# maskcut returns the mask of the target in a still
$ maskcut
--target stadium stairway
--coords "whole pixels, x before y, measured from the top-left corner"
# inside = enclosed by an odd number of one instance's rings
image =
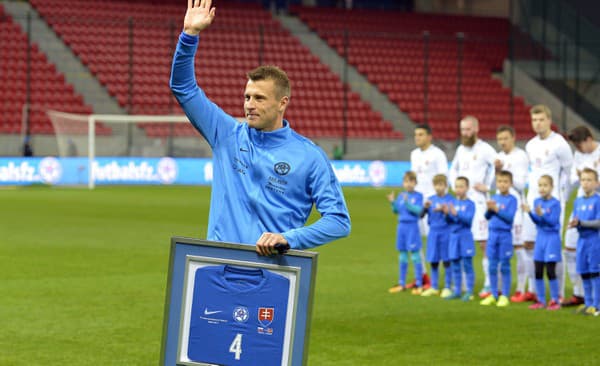
[[[391,102],[385,94],[380,92],[379,89],[372,84],[353,66],[348,63],[319,36],[297,17],[286,15],[275,16],[283,27],[284,27],[315,55],[318,56],[321,62],[326,65],[342,80],[347,75],[348,80],[346,81],[353,91],[359,94],[362,98],[370,103],[373,109],[381,113],[385,120],[391,121],[395,129],[401,131],[405,137],[413,134],[414,125],[411,119],[397,107],[395,103]]]
[[[314,138],[341,138],[343,108],[342,97],[344,86],[337,76],[333,73],[273,19],[270,14],[257,5],[251,7],[247,4],[223,2],[220,9],[221,19],[220,27],[211,28],[204,42],[205,47],[212,48],[217,58],[199,58],[196,63],[203,68],[205,91],[228,113],[238,115],[241,107],[235,100],[238,95],[234,88],[242,88],[240,75],[255,65],[256,61],[244,55],[262,55],[260,62],[278,64],[285,68],[295,82],[295,93],[298,97],[296,108],[290,110],[288,115],[295,123],[298,131]],[[149,107],[158,113],[169,113],[177,108],[166,85],[172,50],[177,33],[174,21],[180,16],[180,8],[174,4],[161,3],[161,11],[157,12],[156,6],[140,2],[113,1],[104,3],[96,0],[97,5],[80,9],[77,1],[65,0],[50,3],[31,0],[33,5],[61,37],[84,62],[122,106],[127,105],[127,83],[119,75],[122,71],[123,57],[128,53],[127,32],[133,30],[133,54],[139,62],[133,61],[134,84],[137,76],[141,82],[139,88],[134,88],[132,102],[132,112],[145,111]],[[396,139],[402,136],[401,132],[393,131],[391,123],[387,122],[355,93],[351,91],[348,118],[349,137],[357,137]],[[89,17],[120,20],[109,32],[104,29],[93,30],[78,24],[60,24],[65,17],[76,19]],[[88,46],[87,42],[99,42],[114,52],[100,52]],[[259,29],[266,29],[264,49],[258,53],[261,48]],[[147,28],[150,21],[163,26],[163,30],[153,28],[151,33]],[[234,31],[242,24],[256,32],[246,31],[242,34]],[[128,27],[124,14],[134,14]],[[238,8],[243,6],[245,14],[241,14]],[[254,15],[248,17],[248,10]]]
[[[349,31],[348,61],[414,121],[428,121],[439,137],[445,140],[455,140],[458,134],[456,126],[459,115],[473,114],[483,121],[481,132],[483,138],[494,139],[496,127],[500,124],[514,123],[518,135],[524,137],[530,132],[527,107],[521,97],[513,96],[508,88],[503,88],[500,82],[493,78],[493,74],[502,68],[502,60],[506,57],[509,23],[499,18],[462,17],[458,16],[397,13],[361,10],[349,13],[338,9],[324,9],[294,6],[292,11],[324,40],[340,55],[345,53],[343,31]],[[430,44],[427,58],[429,62],[423,65],[425,44]],[[427,43],[422,37],[424,31],[431,33],[431,42]],[[468,40],[461,43],[458,38],[461,33]],[[458,85],[462,93],[455,93]],[[462,73],[456,73],[460,66]]]
[[[411,136],[413,124],[409,117],[404,113],[392,102],[362,75],[355,67],[348,63],[318,35],[297,17],[286,15],[279,15],[277,17],[282,25],[304,45],[336,74],[343,80],[345,71],[347,72],[348,82],[353,91],[357,93],[383,115],[386,120],[392,121],[395,128],[401,131],[406,136]]]
[[[2,3],[6,12],[12,16],[15,22],[17,22],[26,33],[27,31],[27,14],[31,13],[31,41],[37,43],[41,51],[45,53],[49,61],[53,63],[60,72],[64,74],[67,81],[74,86],[75,91],[83,96],[85,103],[92,106],[94,113],[117,114],[123,114],[125,112],[98,81],[56,34],[39,15],[36,10],[32,8],[28,2],[3,1]]]
[[[528,104],[532,105],[539,104],[544,104],[548,106],[553,113],[553,121],[562,131],[567,131],[578,126],[585,125],[590,128],[594,136],[600,136],[600,129],[580,115],[570,107],[564,105],[563,100],[558,97],[536,80],[526,69],[522,67],[522,63],[513,64],[508,59],[504,61],[503,72],[500,76],[504,86],[508,87],[511,83],[511,78],[513,78],[514,90],[515,94],[522,96]],[[511,76],[511,70],[514,66],[514,75]]]
[[[119,105],[115,98],[110,95],[106,89],[73,52],[41,17],[37,11],[26,2],[2,1],[4,9],[22,29],[27,34],[27,13],[31,14],[31,30],[30,34],[31,42],[37,44],[41,52],[45,54],[49,62],[55,65],[56,69],[65,76],[66,81],[73,86],[74,90],[83,97],[86,104],[92,106],[92,112],[98,114],[127,114],[126,110]],[[160,156],[164,148],[156,145],[154,140],[146,135],[144,131],[138,127],[130,129],[125,125],[111,125],[112,135],[119,136],[131,134],[131,138],[136,140],[138,145],[143,146],[144,154],[150,156]],[[45,136],[41,135],[34,136],[35,155],[51,155],[56,154],[56,144],[54,135],[50,134]],[[8,148],[0,150],[0,154],[8,154],[19,149],[19,136],[6,136],[1,139],[1,144],[12,145]],[[97,145],[97,153],[107,155],[113,154],[113,144],[106,142],[101,146]],[[109,131],[101,124],[102,135]],[[78,152],[84,155],[85,150]],[[192,149],[196,155],[197,149]]]

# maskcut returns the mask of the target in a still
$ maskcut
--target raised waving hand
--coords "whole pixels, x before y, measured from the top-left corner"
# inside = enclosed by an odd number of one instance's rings
[[[212,0],[188,0],[188,6],[184,20],[184,33],[191,35],[197,35],[211,24],[215,16],[216,8],[211,8]]]

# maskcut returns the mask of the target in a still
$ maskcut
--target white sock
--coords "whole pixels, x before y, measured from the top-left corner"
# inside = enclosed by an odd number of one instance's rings
[[[563,252],[564,256],[564,261],[566,265],[568,274],[573,288],[573,295],[583,297],[583,292],[581,276],[576,272],[576,253],[573,251],[568,251],[566,250]]]
[[[564,261],[562,261],[556,263],[556,274],[558,282],[559,288],[559,297],[564,299],[565,289],[565,280],[566,272],[564,269]]]
[[[526,268],[525,267],[526,257],[525,248],[517,248],[515,251],[516,260],[516,264],[517,280],[516,292],[525,293],[525,286],[527,278]]]
[[[485,288],[489,288],[490,287],[489,270],[489,261],[487,257],[488,256],[483,255],[485,256],[482,259],[482,264],[484,276],[484,286]]]
[[[423,249],[421,247],[420,252],[421,261],[422,269],[422,273],[423,275],[427,274],[427,269],[425,265],[425,263],[426,263]]]
[[[535,288],[535,267],[533,257],[533,249],[525,249],[525,268],[526,276],[528,280],[528,292],[535,294],[536,293]]]

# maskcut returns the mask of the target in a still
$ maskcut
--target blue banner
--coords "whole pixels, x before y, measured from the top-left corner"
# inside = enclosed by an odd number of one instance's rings
[[[169,158],[97,157],[91,167],[96,185],[167,185],[171,184],[192,185],[211,185],[213,168],[211,159],[201,158]],[[89,177],[88,158],[65,158],[45,157],[43,158],[0,158],[0,185],[24,185],[39,184],[62,185],[87,185]],[[331,164],[340,183],[345,186],[401,186],[403,173],[410,168],[410,162],[368,161],[332,161]]]

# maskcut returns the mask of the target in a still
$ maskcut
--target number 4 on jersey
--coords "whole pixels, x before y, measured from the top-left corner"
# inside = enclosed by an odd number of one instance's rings
[[[235,354],[235,360],[240,360],[240,356],[242,352],[242,334],[238,333],[233,340],[229,348],[229,352]]]

